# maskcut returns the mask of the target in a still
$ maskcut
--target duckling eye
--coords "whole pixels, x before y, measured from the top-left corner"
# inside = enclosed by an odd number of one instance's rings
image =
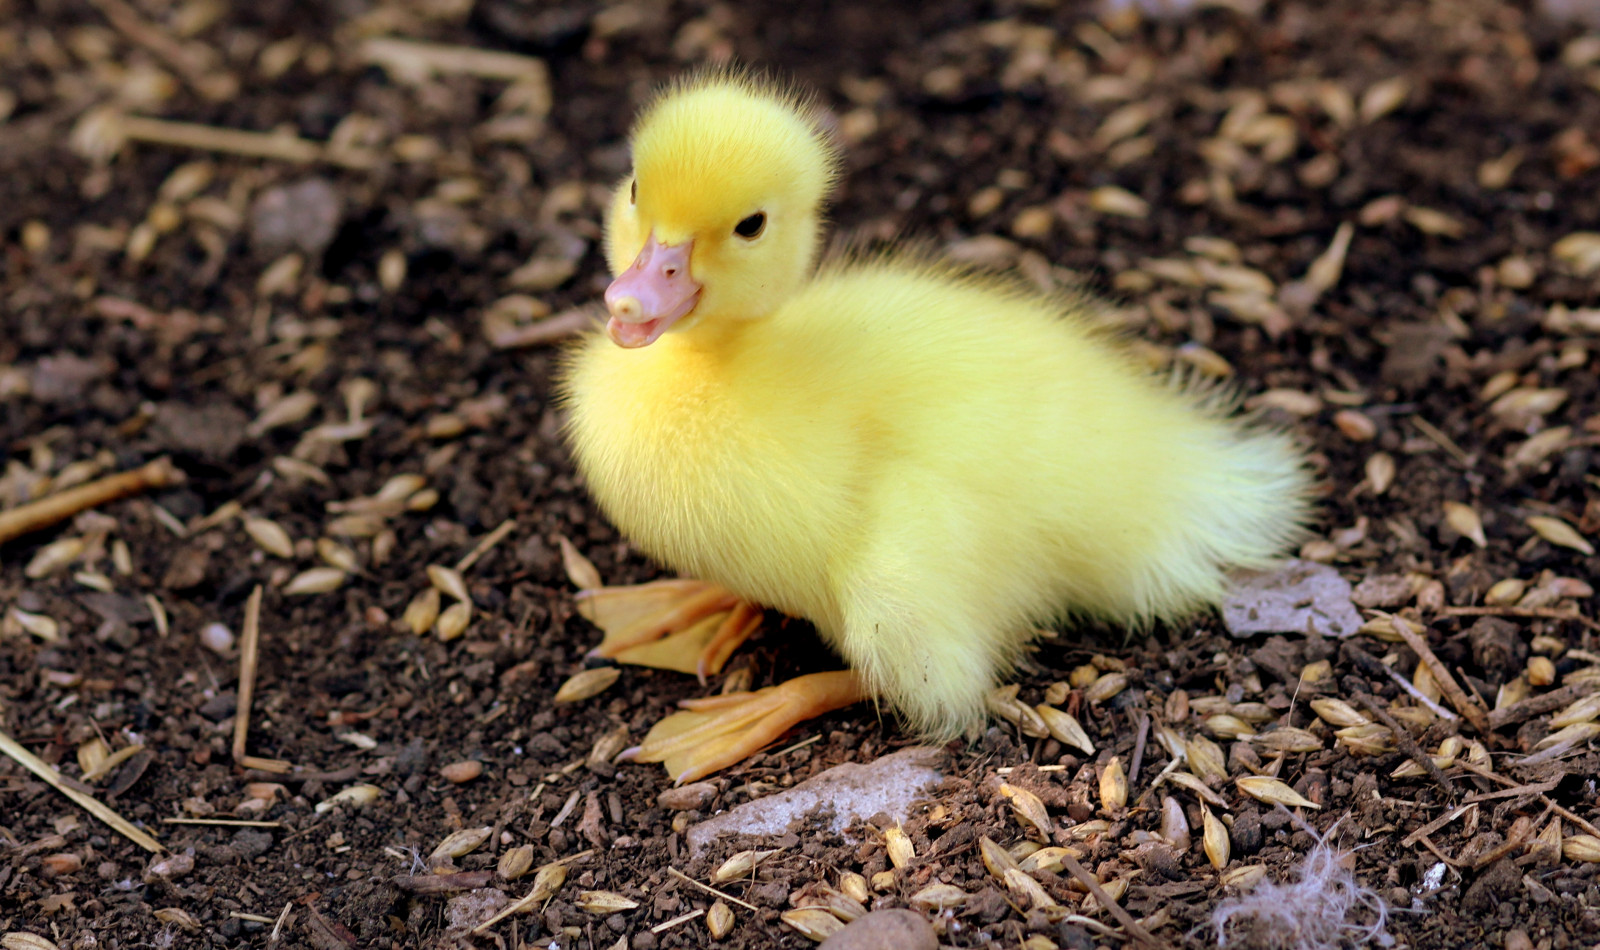
[[[637,179],[635,179],[631,182],[630,197],[630,204],[637,204]]]
[[[734,230],[737,235],[748,240],[754,239],[762,233],[766,220],[765,212],[757,212],[741,220],[736,226]]]

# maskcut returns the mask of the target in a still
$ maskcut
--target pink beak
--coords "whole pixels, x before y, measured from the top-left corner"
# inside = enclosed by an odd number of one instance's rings
[[[604,295],[610,316],[606,329],[609,336],[617,345],[627,348],[643,347],[653,343],[678,320],[692,311],[700,299],[701,285],[692,278],[689,265],[693,247],[692,239],[677,245],[665,245],[658,242],[652,233],[632,264],[614,279]]]

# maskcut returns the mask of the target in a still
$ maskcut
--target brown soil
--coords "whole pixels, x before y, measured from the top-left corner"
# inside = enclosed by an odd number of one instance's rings
[[[551,702],[598,636],[574,611],[558,545],[567,536],[614,582],[656,574],[596,513],[573,475],[551,401],[552,348],[497,346],[495,323],[591,304],[606,281],[596,224],[606,188],[626,167],[625,128],[652,87],[694,63],[733,57],[796,77],[836,109],[850,168],[834,217],[843,234],[925,236],[1048,282],[1079,280],[1116,299],[1153,356],[1226,371],[1313,444],[1328,487],[1320,536],[1305,552],[1364,585],[1360,600],[1425,622],[1432,652],[1492,709],[1500,692],[1595,683],[1594,627],[1592,590],[1600,558],[1578,549],[1600,535],[1597,238],[1560,241],[1600,220],[1600,40],[1513,4],[1284,0],[1250,16],[1216,8],[1177,20],[1094,19],[1075,3],[745,4],[406,0],[228,5],[174,0],[0,0],[0,507],[166,454],[188,479],[0,548],[0,728],[182,858],[154,858],[0,756],[0,932],[30,931],[65,947],[474,945],[643,949],[713,945],[703,917],[651,930],[712,901],[667,870],[701,879],[742,846],[784,849],[751,880],[738,883],[730,949],[810,946],[778,918],[803,887],[890,868],[880,829],[850,838],[801,829],[777,841],[724,843],[696,860],[682,850],[683,823],[912,741],[862,706],[810,723],[778,748],[714,779],[715,798],[688,814],[660,806],[661,772],[590,755],[615,736],[634,741],[677,700],[702,693],[691,678],[627,667],[607,693],[566,707]],[[984,869],[977,840],[1024,841],[996,770],[1035,763],[1007,780],[1035,792],[1102,882],[1126,881],[1123,905],[1173,947],[1213,943],[1205,921],[1229,891],[1202,851],[1198,799],[1155,778],[1170,761],[1152,729],[1217,738],[1231,776],[1272,773],[1321,806],[1304,817],[1352,854],[1357,877],[1387,901],[1398,945],[1568,948],[1600,941],[1600,895],[1582,838],[1600,818],[1586,743],[1542,766],[1518,763],[1551,729],[1548,709],[1505,723],[1405,720],[1428,754],[1459,730],[1500,780],[1440,759],[1447,779],[1392,777],[1407,751],[1361,754],[1307,708],[1317,696],[1416,706],[1368,656],[1417,681],[1418,654],[1386,639],[1230,638],[1212,618],[1123,644],[1118,633],[1066,634],[1041,646],[1019,679],[1024,701],[1065,698],[1098,747],[1090,757],[1000,720],[975,742],[950,747],[949,781],[904,825],[918,856],[874,890],[872,904],[903,907],[930,882],[957,885],[970,899],[936,918],[949,947],[1120,945],[1088,925],[1027,908]],[[363,39],[388,34],[528,55],[547,65],[507,95],[508,80],[447,73],[414,81],[362,59]],[[111,111],[339,143],[311,162],[210,153],[109,135]],[[1314,837],[1228,780],[1214,781],[1233,826],[1231,863],[1289,877]],[[511,531],[466,572],[474,615],[459,640],[413,635],[398,622],[434,564],[451,564],[506,520]],[[253,587],[266,585],[249,753],[294,764],[290,776],[240,767],[231,756],[239,648],[203,642],[214,623],[237,635]],[[467,939],[456,922],[532,885],[479,874],[522,845],[536,867],[580,854],[553,899]],[[758,686],[834,664],[811,635],[792,625],[771,629],[731,666]],[[431,851],[451,831],[486,827],[491,836],[453,864],[472,892],[417,890]],[[1317,749],[1283,753],[1218,732],[1223,710],[1309,731]],[[343,506],[410,472],[427,480],[411,504],[352,525]],[[1098,670],[1125,665],[1130,686],[1097,706],[1059,684],[1098,655]],[[1354,233],[1337,282],[1317,298],[1296,285],[1348,221]],[[359,562],[332,592],[291,594],[300,572],[327,564],[326,536]],[[1456,615],[1507,577],[1526,582],[1524,610],[1489,620]],[[1123,808],[1104,808],[1098,779],[1112,759],[1142,758]],[[1184,807],[1194,845],[1180,852],[1156,837],[1164,795]],[[228,504],[287,533],[288,558],[255,541]],[[638,908],[601,914],[579,907],[590,889],[627,894]],[[1038,873],[1051,900],[1082,910],[1069,874]],[[369,805],[315,806],[358,782],[382,791]],[[110,774],[82,780],[96,754],[142,746]],[[263,820],[263,828],[164,823],[183,816]],[[456,785],[442,769],[469,760],[483,773]],[[1230,945],[1269,946],[1278,936],[1244,929]],[[1067,829],[1096,819],[1109,825],[1079,841]],[[1554,824],[1566,856],[1536,847]],[[71,563],[46,562],[82,539]]]

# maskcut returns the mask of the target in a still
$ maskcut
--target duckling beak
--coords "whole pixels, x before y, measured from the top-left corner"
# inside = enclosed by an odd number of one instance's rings
[[[689,266],[693,247],[692,239],[676,245],[666,245],[659,242],[652,233],[633,263],[613,280],[604,296],[610,315],[606,330],[613,342],[627,349],[650,345],[677,321],[692,311],[698,302],[702,287],[691,275]]]

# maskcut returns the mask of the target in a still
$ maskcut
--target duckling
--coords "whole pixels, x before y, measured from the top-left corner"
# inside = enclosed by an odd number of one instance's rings
[[[917,250],[818,259],[825,202],[839,177],[839,156],[813,100],[746,72],[712,71],[677,81],[644,110],[631,135],[633,170],[617,186],[606,217],[605,250],[615,278],[604,295],[609,321],[569,352],[562,387],[574,460],[597,504],[635,547],[689,579],[587,592],[583,610],[606,631],[600,654],[694,672],[714,671],[770,608],[809,621],[850,669],[806,676],[763,690],[692,701],[652,729],[636,758],[664,762],[675,780],[690,781],[751,756],[799,721],[868,698],[884,703],[924,738],[946,741],[982,724],[986,695],[1042,625],[1090,618],[1135,629],[1199,612],[1223,598],[1229,569],[1267,567],[1299,536],[1312,511],[1311,474],[1291,437],[1233,417],[1227,395],[1151,371],[1105,330],[1091,298],[1039,294],[1015,278],[975,272]]]

